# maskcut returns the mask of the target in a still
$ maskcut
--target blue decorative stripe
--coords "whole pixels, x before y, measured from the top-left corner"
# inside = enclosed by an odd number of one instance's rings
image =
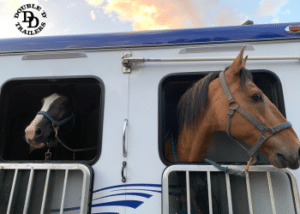
[[[131,190],[129,191],[133,190],[146,191],[154,192],[159,193],[161,193],[161,191],[155,190],[141,189],[119,189],[117,190],[113,190],[110,192],[121,191],[125,191],[126,190],[128,191]]]
[[[102,203],[93,204],[92,207],[111,206],[121,206],[130,207],[135,209],[145,202],[142,201],[134,200],[122,200],[118,201],[113,201]],[[130,196],[137,196],[149,199],[153,196],[153,195],[145,193],[133,192],[128,192],[124,193],[120,193],[108,195],[101,197],[100,197],[93,199],[94,201],[109,197],[120,196]],[[131,187],[135,186],[140,187],[138,186],[145,187],[150,187],[161,188],[161,184],[129,184],[125,185],[120,185],[112,186],[96,190],[94,193],[109,189],[117,188],[122,187]],[[129,191],[137,190],[142,191],[148,191],[152,192],[161,193],[161,191],[145,189],[127,189]],[[80,209],[80,207],[73,207],[69,208],[64,208],[64,212],[66,212]],[[106,212],[102,213],[92,213],[95,214],[117,214],[119,213],[111,212]],[[53,209],[50,211],[55,212],[60,212],[60,209]],[[120,189],[116,190],[113,191],[122,191],[127,190],[125,189]]]
[[[92,207],[110,206],[121,206],[130,207],[135,209],[140,206],[140,205],[144,203],[145,202],[134,200],[123,200],[121,201],[115,201],[103,203],[95,204],[92,205]]]
[[[148,198],[152,197],[152,195],[144,193],[136,193],[130,192],[132,193],[122,193],[110,195],[97,198],[93,199],[94,200],[98,200],[104,198],[116,196],[127,195],[131,195],[138,196],[146,198]]]
[[[300,26],[299,21],[294,23],[273,24],[255,25],[232,26],[220,27],[201,28],[195,29],[165,30],[159,31],[138,32],[126,33],[102,34],[79,35],[65,36],[38,37],[30,38],[22,38],[6,39],[0,40],[0,52],[13,52],[35,50],[44,50],[71,49],[90,48],[113,47],[151,46],[164,45],[187,44],[192,44],[218,42],[250,41],[278,39],[300,38],[300,34],[289,34],[285,32],[285,28],[289,26]]]
[[[91,213],[94,214],[118,214],[120,213],[112,212],[102,212],[98,213]]]
[[[122,187],[127,187],[136,186],[151,187],[156,187],[161,188],[161,185],[159,184],[128,184],[126,185],[119,185],[107,187],[101,189],[95,190],[92,192],[94,193],[109,189],[117,188]]]

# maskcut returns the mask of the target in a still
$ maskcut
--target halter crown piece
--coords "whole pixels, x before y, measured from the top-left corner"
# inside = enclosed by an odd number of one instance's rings
[[[229,137],[235,141],[244,149],[245,149],[251,158],[246,168],[245,169],[247,172],[249,165],[256,163],[250,162],[254,159],[254,155],[266,140],[270,138],[271,136],[280,131],[288,128],[292,126],[290,122],[287,121],[278,125],[271,127],[267,127],[262,124],[244,109],[238,105],[238,104],[234,99],[225,80],[224,71],[219,73],[219,77],[222,87],[227,98],[229,103],[228,117],[227,126],[227,133]],[[249,149],[248,149],[244,146],[242,141],[239,139],[234,137],[230,134],[230,130],[231,118],[235,112],[236,111],[239,113],[249,121],[255,126],[256,126],[261,133],[260,137],[253,146]]]

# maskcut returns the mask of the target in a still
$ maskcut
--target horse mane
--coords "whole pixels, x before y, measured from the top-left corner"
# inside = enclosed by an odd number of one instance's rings
[[[177,113],[179,124],[179,133],[180,133],[185,124],[189,126],[194,125],[195,121],[199,117],[199,113],[204,113],[206,108],[207,99],[208,87],[211,81],[212,81],[218,77],[221,70],[216,72],[212,72],[207,75],[203,78],[202,78],[191,86],[183,95],[180,99],[177,108]],[[244,87],[246,82],[248,79],[253,80],[251,72],[243,67],[240,71],[240,87]],[[224,70],[226,71],[229,67]]]

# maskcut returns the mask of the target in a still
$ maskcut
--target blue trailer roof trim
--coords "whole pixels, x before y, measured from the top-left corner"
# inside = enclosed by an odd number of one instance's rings
[[[193,44],[219,42],[224,42],[249,41],[279,39],[300,38],[300,34],[291,34],[286,32],[285,29],[289,26],[300,26],[300,22],[295,23],[273,24],[255,25],[251,25],[219,27],[189,29],[171,30],[155,31],[139,32],[125,33],[103,34],[60,36],[39,37],[4,39],[0,40],[0,52],[17,52],[30,51],[53,50],[66,50],[79,49],[98,48],[121,47],[157,46],[160,45]]]

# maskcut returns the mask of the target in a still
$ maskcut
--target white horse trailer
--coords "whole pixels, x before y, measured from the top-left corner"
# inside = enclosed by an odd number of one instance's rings
[[[224,70],[237,55],[243,46],[248,57],[247,68],[252,71],[255,82],[293,125],[295,132],[300,134],[300,100],[297,94],[300,89],[300,23],[256,25],[128,33],[45,37],[0,40],[1,89],[0,106],[0,213],[14,214],[19,213],[54,213],[131,214],[236,213],[300,213],[299,195],[297,186],[300,186],[300,170],[279,169],[271,166],[268,157],[259,152],[257,165],[251,166],[245,177],[225,174],[213,166],[205,163],[174,163],[167,160],[164,154],[164,145],[168,131],[176,125],[176,105],[180,97],[191,84],[210,72]],[[76,154],[75,160],[46,160],[30,158],[29,147],[24,139],[24,130],[41,107],[40,99],[61,86],[69,86],[76,96],[81,127],[78,139],[74,141],[74,148],[85,148],[97,145],[97,150]],[[246,153],[223,133],[218,133],[213,139],[206,157],[232,169],[242,170],[249,158]]]

